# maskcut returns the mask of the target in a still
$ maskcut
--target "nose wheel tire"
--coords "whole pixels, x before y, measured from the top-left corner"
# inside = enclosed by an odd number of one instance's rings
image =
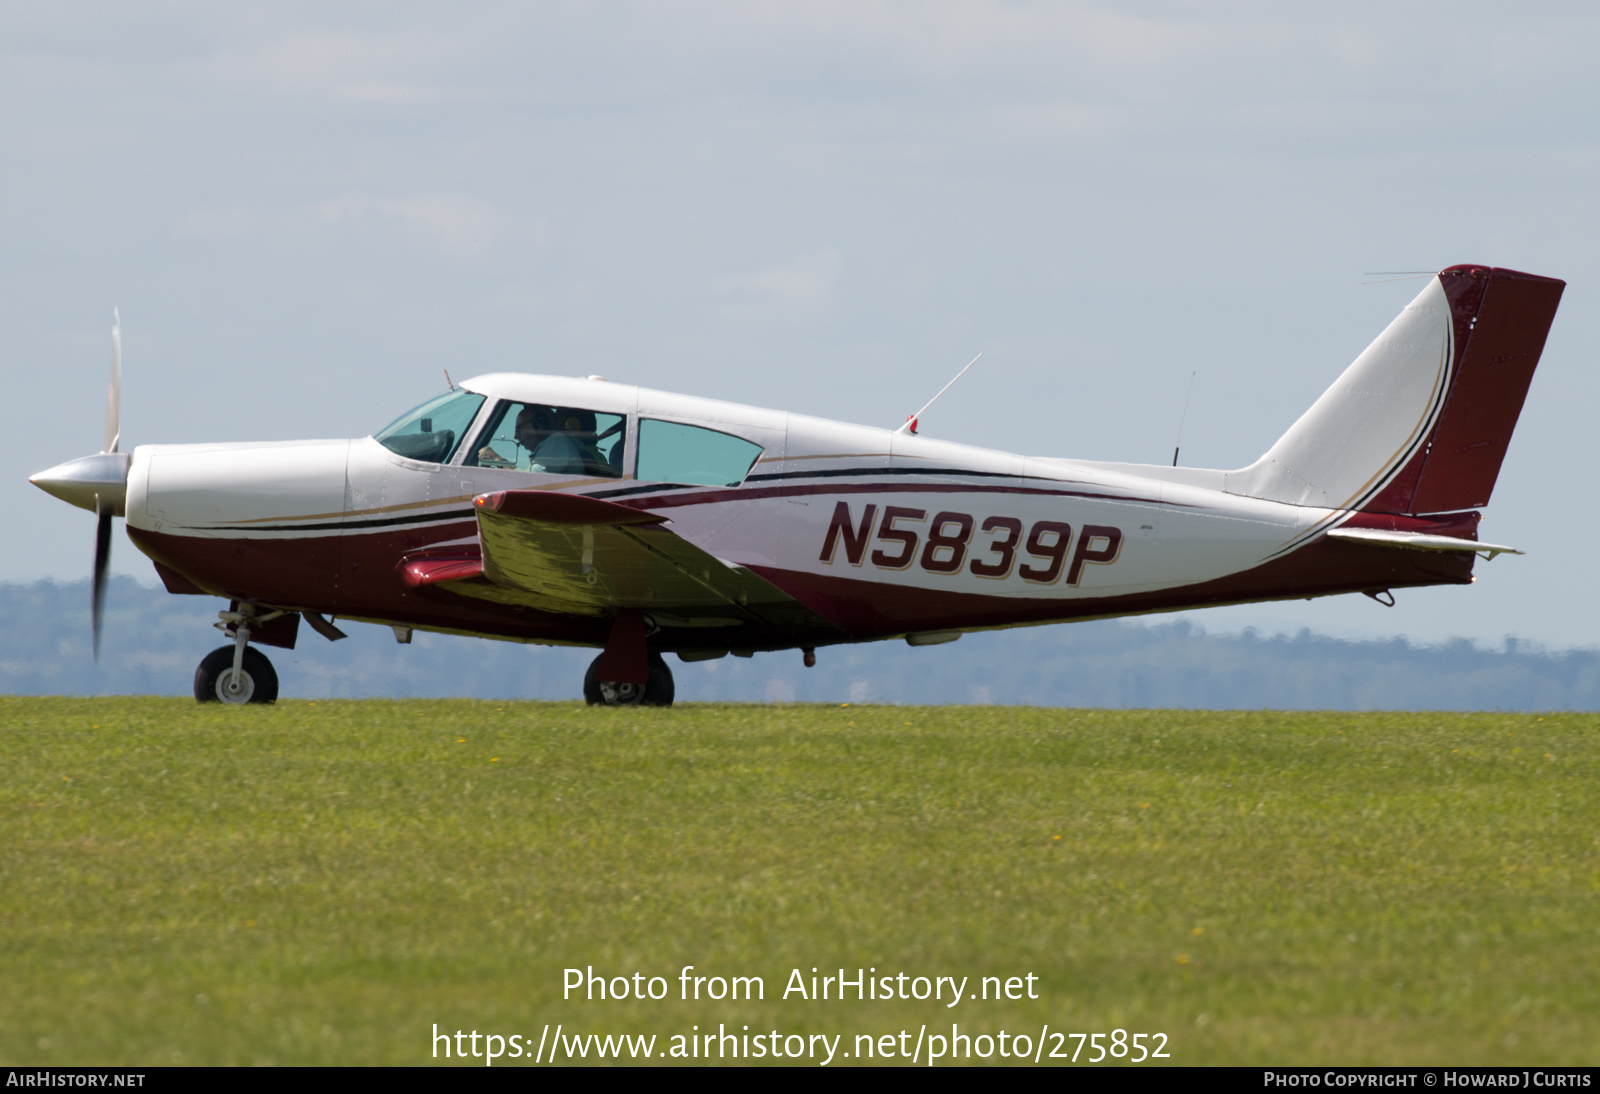
[[[234,705],[274,703],[278,695],[279,685],[275,671],[269,660],[254,647],[246,646],[243,653],[242,665],[237,680],[234,675],[234,646],[230,645],[215,649],[202,660],[195,673],[194,694],[198,702],[219,702]]]
[[[596,680],[596,668],[600,658],[591,664],[585,676],[583,688],[585,701],[592,706],[672,706],[675,694],[675,684],[670,670],[662,656],[653,652],[648,655],[648,680],[642,687],[632,683]]]

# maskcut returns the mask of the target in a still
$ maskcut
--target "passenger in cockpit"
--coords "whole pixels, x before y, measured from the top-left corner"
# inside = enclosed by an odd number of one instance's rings
[[[558,474],[582,474],[585,470],[585,451],[580,441],[562,427],[570,420],[568,412],[560,409],[548,410],[542,407],[526,407],[518,414],[516,436],[519,443],[531,453],[528,471]]]
[[[598,447],[597,416],[594,411],[582,409],[559,410],[566,433],[578,443],[584,456],[586,473],[611,475],[613,471],[606,454]]]

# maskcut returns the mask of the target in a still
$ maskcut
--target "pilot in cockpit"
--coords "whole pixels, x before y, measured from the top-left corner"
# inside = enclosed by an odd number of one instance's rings
[[[565,474],[581,474],[612,470],[605,456],[596,446],[595,412],[531,404],[521,406],[516,416],[512,435],[518,450],[508,458],[491,445],[486,444],[477,452],[477,461],[484,466],[513,467],[538,473]],[[502,445],[506,439],[502,434],[494,442]]]
[[[584,452],[580,443],[568,432],[560,428],[560,411],[538,406],[524,406],[518,414],[514,436],[521,447],[529,454],[527,467],[529,471],[559,474],[578,474],[584,471]]]

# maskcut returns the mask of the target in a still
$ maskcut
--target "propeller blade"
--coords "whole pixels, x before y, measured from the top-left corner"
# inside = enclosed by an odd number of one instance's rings
[[[105,591],[109,565],[113,514],[110,504],[101,504],[97,498],[97,529],[93,579],[92,618],[94,659],[98,661],[101,639]]]
[[[120,340],[120,318],[118,309],[114,308],[114,324],[112,330],[112,358],[110,379],[108,393],[108,409],[103,452],[110,453],[118,451],[120,436],[121,349]]]
[[[109,566],[113,516],[121,505],[126,489],[127,466],[125,456],[119,466],[108,468],[94,467],[103,474],[91,477],[114,479],[120,469],[122,481],[120,491],[103,494],[97,491],[93,496],[97,520],[96,544],[93,575],[92,611],[93,655],[97,663],[101,642],[105,595]],[[102,460],[106,455],[117,453],[120,441],[121,353],[119,310],[114,307],[113,314],[111,369],[108,390],[108,407]]]

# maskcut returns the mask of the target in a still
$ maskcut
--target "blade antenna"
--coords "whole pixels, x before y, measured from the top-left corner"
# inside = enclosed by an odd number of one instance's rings
[[[939,392],[914,414],[907,418],[906,422],[896,429],[896,433],[915,432],[917,423],[921,415],[958,380],[970,369],[983,354],[980,352],[959,371]]]
[[[1180,417],[1180,421],[1177,434],[1172,464],[1175,468],[1178,464],[1178,459],[1181,442],[1181,435],[1186,419],[1187,408],[1189,404],[1195,380],[1196,372],[1192,371],[1191,380]]]

